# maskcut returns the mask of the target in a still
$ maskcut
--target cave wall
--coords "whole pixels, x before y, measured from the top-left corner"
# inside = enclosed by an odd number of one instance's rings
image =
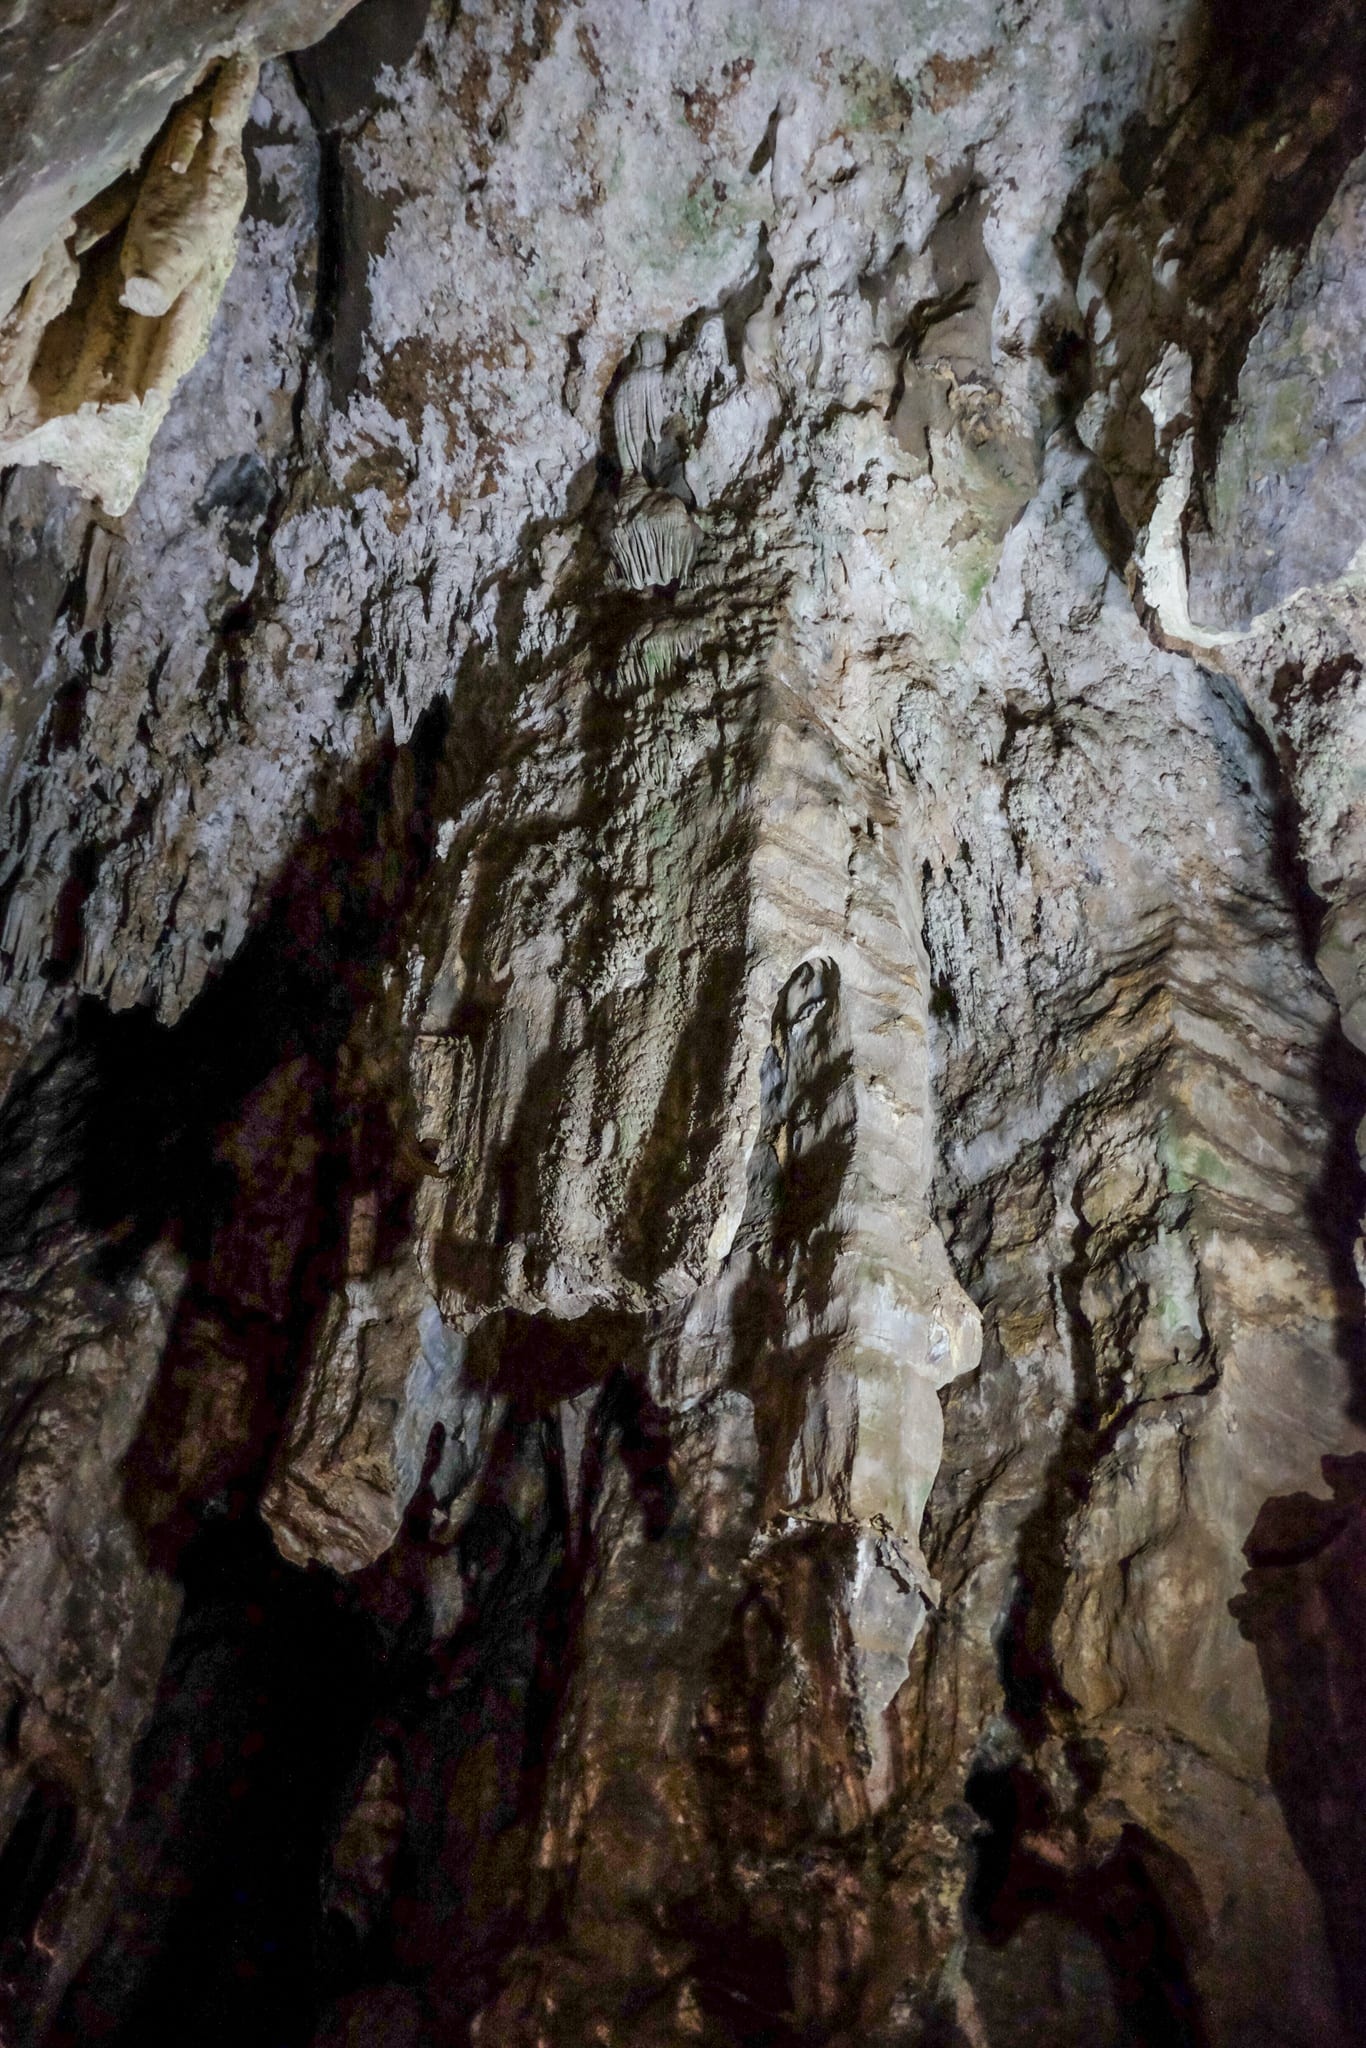
[[[905,7],[433,5],[324,8],[18,13],[15,68],[37,81],[0,159],[11,307],[0,351],[1,479],[0,1220],[0,2039],[490,2043],[1345,2044],[1366,1985],[1357,1859],[1362,1419],[1362,646],[1363,29],[1354,9],[1005,0]]]

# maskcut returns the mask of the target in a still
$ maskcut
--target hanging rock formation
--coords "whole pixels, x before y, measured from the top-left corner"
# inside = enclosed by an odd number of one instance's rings
[[[1347,0],[1239,11],[1219,0],[967,0],[953,8],[611,1],[72,9],[56,1],[13,12],[0,154],[0,1431],[0,2040],[17,2048],[270,2040],[306,2048],[1065,2048],[1348,2048],[1366,1992],[1361,1766],[1366,1044],[1366,428],[1366,26]]]
[[[0,457],[11,463],[47,462],[116,517],[127,510],[142,479],[153,438],[179,381],[202,354],[235,252],[235,231],[248,192],[239,136],[258,82],[256,66],[236,55],[212,70],[204,83],[172,112],[139,180],[127,178],[71,223],[70,241],[54,241],[0,336],[4,380],[0,393]]]

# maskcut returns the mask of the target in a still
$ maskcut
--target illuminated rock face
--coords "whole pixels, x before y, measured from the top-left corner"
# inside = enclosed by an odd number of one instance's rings
[[[153,440],[181,379],[203,353],[234,257],[237,225],[248,191],[240,137],[256,89],[257,65],[236,55],[211,69],[204,83],[173,111],[142,172],[101,197],[50,246],[40,270],[21,296],[0,339],[5,381],[0,391],[0,459],[8,465],[46,463],[115,518],[127,511],[142,480]]]
[[[1366,52],[1357,11],[974,1],[951,10],[638,5],[450,9],[365,0],[316,43],[338,8],[113,13],[97,91],[97,23],[31,8],[21,24],[34,101],[0,149],[8,321],[0,345],[0,776],[9,821],[0,871],[0,2034],[8,2041],[588,2044],[1347,2046],[1366,1988],[1360,1716],[1364,952],[1360,351]]]

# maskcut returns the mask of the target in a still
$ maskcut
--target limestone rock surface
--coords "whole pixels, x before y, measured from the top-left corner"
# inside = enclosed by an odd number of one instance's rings
[[[248,188],[239,139],[258,81],[256,64],[234,54],[217,67],[171,115],[139,178],[99,198],[48,251],[0,337],[0,455],[8,464],[50,463],[59,474],[116,517],[128,509],[144,473],[151,445],[178,382],[201,355],[235,254],[235,233]]]
[[[1366,1991],[1360,1763],[1366,1110],[1366,461],[1358,339],[1366,297],[1366,27],[1356,7],[1001,0],[828,9],[730,0],[311,7],[67,10],[17,10],[34,105],[0,150],[2,250],[16,281],[1,349],[0,636],[0,2037],[22,2043],[281,2040],[305,2048],[1015,2048],[1348,2048]]]

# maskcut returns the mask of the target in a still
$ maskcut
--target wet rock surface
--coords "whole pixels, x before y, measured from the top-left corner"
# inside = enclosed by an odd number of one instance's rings
[[[0,475],[3,845],[0,879],[0,2040],[26,2044],[271,2040],[327,2048],[1109,2044],[1348,2044],[1366,1987],[1361,1911],[1362,1211],[1366,481],[1357,405],[1366,67],[1356,10],[979,0],[952,10],[517,6],[360,6],[238,11],[154,33],[121,16],[107,62],[123,125],[37,114],[0,163],[30,391],[51,342],[111,362],[103,319],[170,320],[215,246],[215,294],[120,495],[39,447]],[[35,326],[53,234],[18,232],[60,187],[62,215],[106,205],[105,297],[81,285]],[[42,94],[76,93],[95,46],[38,7],[19,24]],[[222,79],[242,84],[227,160],[200,165]]]

